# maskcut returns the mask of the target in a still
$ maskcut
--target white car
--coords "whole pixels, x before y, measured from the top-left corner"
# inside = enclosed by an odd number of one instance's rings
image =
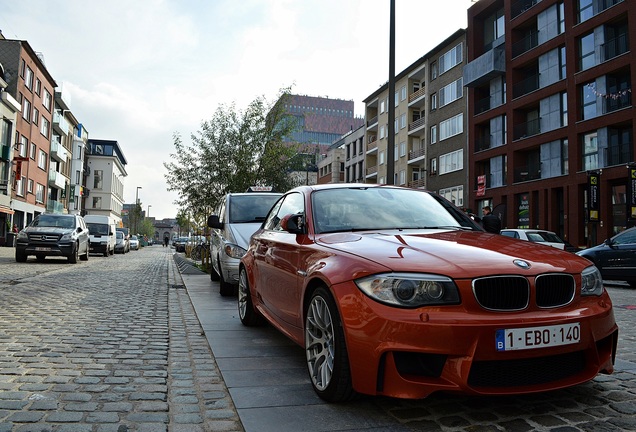
[[[136,235],[132,235],[130,239],[130,250],[139,250],[140,245],[138,237]]]
[[[558,249],[565,250],[566,244],[556,233],[550,231],[538,229],[504,229],[499,232],[502,235],[531,242],[545,244],[554,247]]]

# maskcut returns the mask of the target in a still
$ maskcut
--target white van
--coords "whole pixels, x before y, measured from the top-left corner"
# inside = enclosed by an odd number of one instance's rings
[[[107,216],[101,215],[85,215],[84,219],[89,230],[90,248],[90,253],[100,253],[107,257],[114,254],[116,242],[116,225],[113,219]]]

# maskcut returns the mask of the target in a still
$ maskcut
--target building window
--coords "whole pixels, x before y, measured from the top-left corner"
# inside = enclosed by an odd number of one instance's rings
[[[437,93],[435,93],[431,95],[431,103],[430,110],[433,111],[437,109]]]
[[[41,94],[41,81],[37,78],[36,77],[35,86],[35,92],[39,97]]]
[[[405,128],[407,124],[407,120],[406,113],[405,113],[400,116],[400,129],[404,129]]]
[[[386,138],[385,137],[386,135],[385,126],[381,126],[380,129],[380,139]]]
[[[32,120],[30,119],[31,113],[31,104],[29,100],[25,97],[23,97],[22,110],[22,116],[24,120],[28,121]]]
[[[379,154],[379,165],[383,165],[385,161],[385,155],[384,151],[380,151]]]
[[[36,202],[42,203],[44,202],[45,192],[45,186],[41,184],[38,183],[36,187]]]
[[[25,195],[25,191],[24,191],[26,184],[26,177],[22,176],[17,180],[16,185],[16,195],[20,196],[24,196]]]
[[[438,61],[439,69],[439,75],[441,75],[455,66],[463,62],[462,49],[462,44],[460,43],[440,57]]]
[[[502,8],[484,20],[484,49],[487,51],[493,48],[496,42],[505,35],[505,18],[504,9]]]
[[[47,155],[44,151],[40,149],[39,152],[38,163],[38,167],[44,170],[46,170],[47,159]]]
[[[52,97],[50,93],[45,89],[43,100],[43,105],[50,113],[51,109],[51,105]]]
[[[95,209],[101,209],[101,197],[93,197],[92,204],[92,208]]]
[[[94,181],[93,188],[96,189],[102,189],[103,181],[103,170],[95,170],[94,173]]]
[[[75,180],[75,184],[81,184],[81,172],[78,170],[76,170]]]
[[[436,62],[432,62],[430,67],[431,69],[431,81],[436,79],[438,74],[438,67]]]
[[[39,119],[39,112],[36,107],[35,109],[34,107],[33,112],[33,123],[36,125],[38,125]]]
[[[632,154],[633,154],[632,133],[632,127],[626,127],[624,128],[608,128],[608,165],[610,166],[622,164],[627,164],[633,161]]]
[[[430,175],[436,175],[437,173],[437,158],[431,158],[430,163]]]
[[[460,99],[463,95],[463,78],[459,78],[459,79],[447,85],[439,90],[439,106],[440,108],[456,100]]]
[[[401,185],[405,185],[406,183],[406,172],[405,170],[401,170],[399,174],[399,184]]]
[[[585,21],[589,19],[594,15],[593,10],[593,0],[578,0],[578,22],[580,23]]]
[[[30,159],[35,160],[36,158],[37,148],[35,144],[36,143],[31,143],[30,146],[29,155]]]
[[[581,37],[579,41],[579,71],[585,70],[592,67],[596,65],[595,54],[595,41],[594,34],[593,32]]]
[[[34,182],[32,179],[29,179],[27,183],[27,192],[33,194],[33,190]]]
[[[583,160],[582,162],[584,171],[593,170],[599,168],[598,151],[598,140],[597,133],[595,132],[583,136]]]
[[[441,141],[450,137],[463,133],[463,112],[451,118],[440,122],[439,127],[440,130],[439,135],[439,140]]]
[[[49,121],[44,117],[42,117],[42,120],[40,128],[40,133],[47,138],[49,137],[50,125]]]
[[[568,174],[568,139],[558,140],[541,145],[540,150],[540,159],[541,163],[540,168],[540,174],[541,178],[550,178]]]
[[[430,142],[431,144],[435,144],[437,141],[437,125],[432,125],[430,131]]]
[[[28,146],[28,141],[26,137],[21,135],[20,139],[19,148],[19,154],[22,158],[27,156]]]
[[[463,170],[463,149],[462,149],[442,155],[439,156],[439,171],[440,175],[443,174],[455,171]]]
[[[463,186],[454,186],[456,187],[445,188],[439,190],[439,194],[455,205],[459,207],[463,207]]]
[[[34,75],[32,70],[27,66],[26,68],[26,72],[24,77],[25,85],[28,89],[32,91],[33,89],[33,83]]]
[[[596,86],[596,82],[590,82],[583,85],[581,89],[581,105],[582,119],[587,120],[593,118],[597,116],[597,107]]]
[[[400,101],[402,101],[406,100],[407,96],[407,89],[406,85],[402,87],[401,86],[400,93]]]
[[[406,156],[406,142],[401,142],[399,146],[400,150],[400,157],[402,157]]]

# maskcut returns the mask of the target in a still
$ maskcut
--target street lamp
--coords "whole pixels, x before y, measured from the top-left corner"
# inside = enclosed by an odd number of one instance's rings
[[[142,189],[142,187],[138,187],[140,186],[136,187],[136,199],[135,203],[137,206],[139,202],[138,197],[138,193],[139,189]]]
[[[147,212],[146,216],[147,218],[151,217],[149,215],[149,210],[151,206],[152,205],[148,205],[147,208]]]

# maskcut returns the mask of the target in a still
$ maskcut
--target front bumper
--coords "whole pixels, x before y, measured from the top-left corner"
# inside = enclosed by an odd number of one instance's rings
[[[591,380],[599,373],[612,373],[618,337],[618,328],[615,321],[609,296],[576,298],[571,305],[550,309],[497,313],[463,304],[450,306],[413,309],[395,308],[378,303],[361,293],[353,282],[333,287],[342,317],[354,389],[360,393],[405,398],[423,398],[438,390],[474,394],[504,395],[538,392],[567,387]],[[497,351],[495,335],[497,330],[515,328],[528,328],[573,323],[580,323],[580,341],[575,344],[511,351]]]
[[[74,253],[75,243],[73,242],[60,242],[53,244],[49,243],[17,242],[16,245],[16,251],[28,255],[59,256],[69,256]]]

